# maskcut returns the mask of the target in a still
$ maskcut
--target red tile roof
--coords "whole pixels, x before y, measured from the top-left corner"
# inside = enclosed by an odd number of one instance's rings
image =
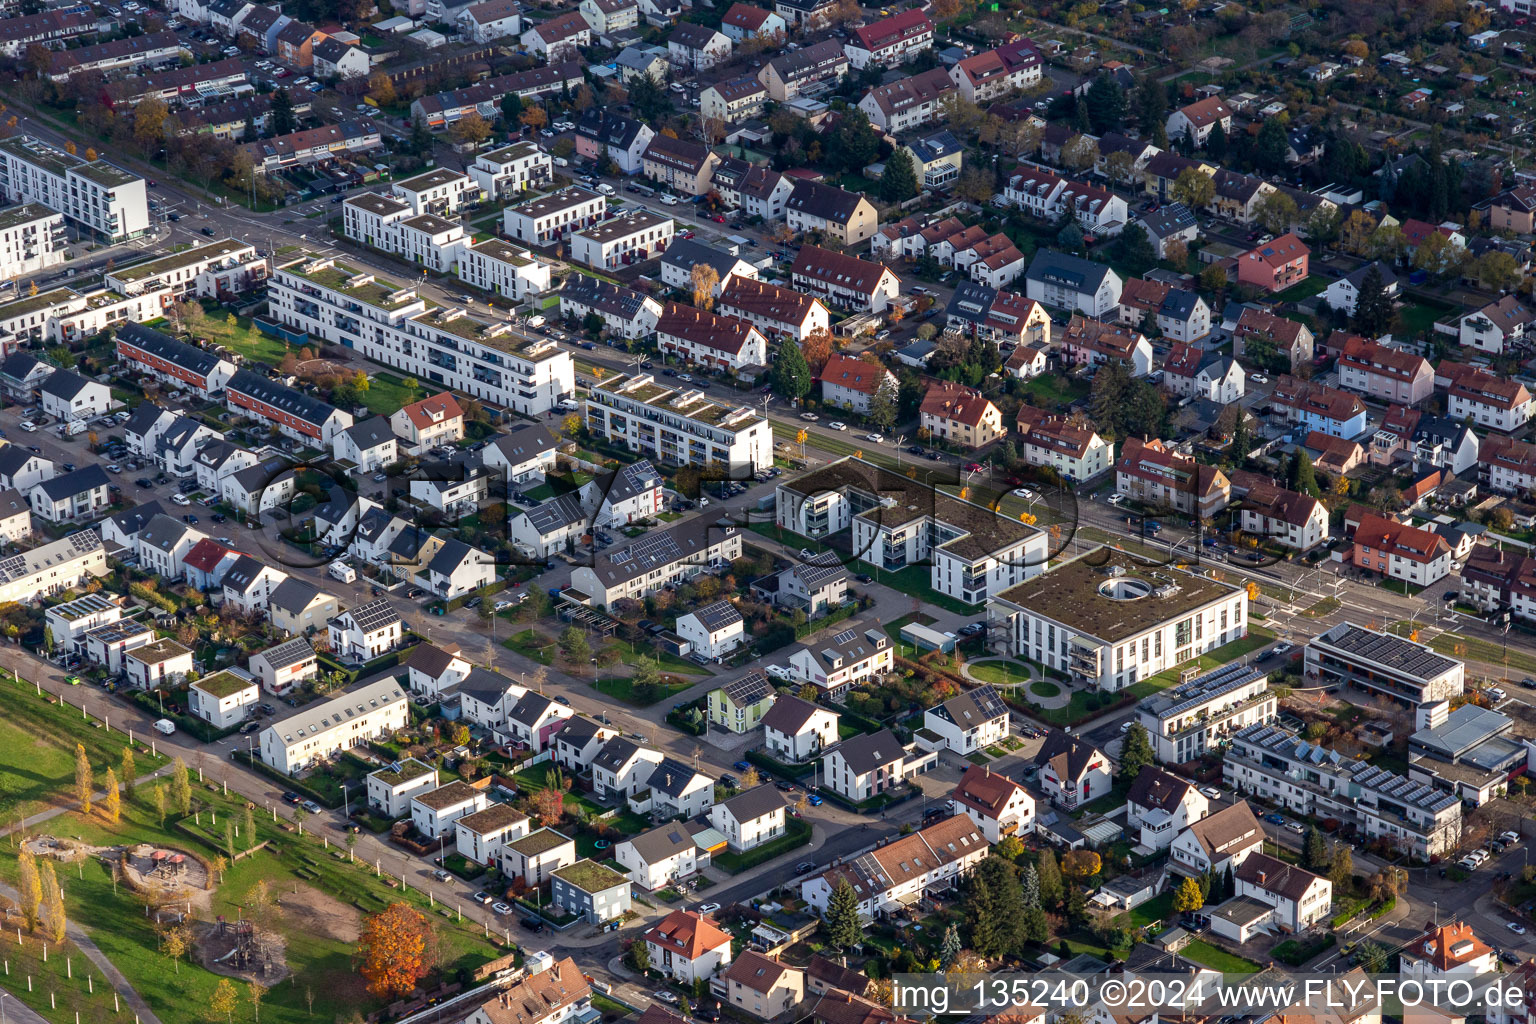
[[[724,946],[728,951],[732,940],[731,935],[719,927],[713,919],[691,911],[675,910],[644,934],[646,941],[692,960],[699,958],[707,951]]]
[[[819,379],[823,382],[871,395],[888,379],[889,371],[877,361],[869,361],[834,352],[824,367]]]

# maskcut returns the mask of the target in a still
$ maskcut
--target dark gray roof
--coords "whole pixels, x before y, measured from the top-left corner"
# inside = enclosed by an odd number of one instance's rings
[[[290,576],[279,584],[271,593],[269,599],[269,608],[296,614],[308,607],[321,592],[318,587],[297,577]]]
[[[633,144],[645,125],[641,121],[605,111],[600,106],[587,109],[576,125],[575,133],[607,146],[628,150]]]
[[[864,774],[903,758],[905,754],[903,746],[897,737],[887,728],[874,733],[863,733],[850,737],[833,747],[832,751],[839,752],[855,774]]]
[[[797,735],[820,707],[816,704],[790,694],[779,695],[762,720],[763,725],[789,736]]]
[[[471,668],[469,673],[458,685],[458,691],[462,694],[468,694],[482,703],[490,705],[498,703],[515,684],[512,680],[501,674],[476,666]]]
[[[231,478],[248,494],[264,491],[267,486],[275,482],[285,469],[290,467],[288,460],[282,457],[272,457],[234,473]]]
[[[748,822],[773,813],[784,808],[785,804],[784,798],[774,785],[767,783],[741,793],[723,802],[721,806],[725,807],[739,822]]]
[[[270,380],[254,372],[242,369],[233,375],[226,386],[226,390],[237,392],[262,402],[298,418],[304,422],[318,426],[327,421],[337,411],[334,407],[320,399],[303,393]]]
[[[132,507],[107,518],[124,534],[132,537],[137,535],[156,517],[165,515],[165,511],[158,501],[151,501],[144,504]]]
[[[632,320],[643,306],[646,296],[636,291],[577,273],[568,278],[560,294],[572,302],[627,320]]]
[[[177,416],[162,435],[156,441],[156,451],[160,453],[173,452],[180,452],[189,445],[196,445],[198,441],[207,436],[211,429],[203,421],[184,416]]]
[[[648,787],[674,797],[681,795],[696,776],[702,775],[692,767],[670,757],[663,757],[652,772],[647,783]]]
[[[821,660],[828,669],[835,668],[837,660],[856,663],[872,657],[880,650],[889,644],[889,637],[879,630],[866,626],[855,625],[841,630],[826,641],[819,642],[812,650],[813,654]]]
[[[531,727],[541,720],[552,708],[558,709],[559,705],[550,698],[531,690],[524,693],[508,713],[508,720]]]
[[[592,567],[599,580],[609,586],[629,581],[666,566],[679,563],[692,564],[701,562],[705,551],[735,534],[741,528],[734,526],[720,526],[703,516],[682,522],[668,530],[651,533],[636,539],[616,550],[599,554]]]
[[[1167,238],[1197,225],[1196,217],[1187,207],[1180,203],[1171,203],[1142,217],[1139,222],[1154,238]]]
[[[601,723],[581,715],[577,715],[567,719],[557,735],[557,740],[578,747],[584,746],[598,735],[604,727]]]
[[[1383,286],[1388,287],[1400,280],[1395,272],[1387,265],[1379,261],[1362,265],[1344,278],[1359,288],[1372,266],[1377,267]]]
[[[13,476],[24,468],[29,460],[36,458],[44,462],[49,461],[17,444],[6,444],[0,447],[0,476],[8,478]]]
[[[539,536],[543,537],[575,524],[588,522],[590,517],[582,506],[579,493],[573,492],[555,496],[522,513]]]
[[[151,402],[143,402],[132,411],[123,425],[124,434],[142,437],[153,428],[162,416],[175,414]]]
[[[863,197],[858,193],[849,192],[837,187],[800,178],[795,184],[786,203],[786,208],[796,210],[806,215],[845,225],[853,216]]]
[[[46,366],[50,374],[56,368],[40,359],[27,353],[17,352],[4,360],[0,365],[0,375],[22,382],[40,366]]]
[[[231,566],[223,578],[223,587],[238,593],[243,593],[251,588],[267,567],[265,563],[251,556],[242,554]]]
[[[366,451],[386,444],[396,439],[388,419],[380,414],[353,425],[343,432],[360,451]]]
[[[53,501],[61,501],[87,491],[109,487],[110,481],[105,470],[98,464],[92,463],[69,473],[46,480],[38,485],[46,496]]]
[[[611,772],[618,772],[643,748],[631,740],[621,737],[615,737],[607,741],[595,757],[593,763]]]
[[[441,547],[429,562],[429,571],[449,576],[459,567],[469,561],[479,564],[490,564],[492,560],[490,556],[462,541],[455,539],[448,539]]]
[[[627,841],[647,864],[654,864],[679,853],[693,849],[695,845],[692,835],[682,823],[671,822],[635,836]]]
[[[1008,711],[997,691],[989,684],[965,692],[942,703],[932,710],[935,714],[953,723],[963,730],[978,726],[984,722],[1007,716]]]
[[[662,478],[649,461],[643,460],[623,466],[600,478],[598,483],[604,502],[617,503],[663,486]]]
[[[516,426],[507,433],[494,439],[491,443],[511,465],[517,465],[531,460],[556,447],[557,442],[543,426],[535,423]]]
[[[1036,253],[1027,273],[1028,280],[1041,280],[1089,294],[1096,292],[1111,272],[1108,266],[1048,248],[1040,248]]]
[[[1197,306],[1202,300],[1196,292],[1180,289],[1174,289],[1167,294],[1159,310],[1159,314],[1181,321],[1188,321],[1194,313]]]
[[[696,264],[706,264],[713,268],[722,280],[731,272],[740,259],[718,248],[690,239],[679,237],[675,238],[662,257],[663,264],[689,270]]]
[[[117,329],[116,336],[119,340],[197,375],[205,377],[216,368],[221,358],[214,354],[137,323],[126,323]]]
[[[92,382],[72,371],[60,369],[50,375],[39,388],[40,392],[65,400],[71,400]]]

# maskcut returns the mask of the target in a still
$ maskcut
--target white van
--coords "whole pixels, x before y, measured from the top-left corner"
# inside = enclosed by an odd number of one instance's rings
[[[353,567],[341,561],[334,561],[328,565],[328,574],[333,578],[345,583],[351,583],[355,581],[357,573]]]
[[[674,206],[678,204],[678,200],[676,196],[671,194],[664,194],[660,197],[660,201],[663,205]]]
[[[168,719],[162,718],[154,723],[154,728],[159,732],[166,735],[170,735],[176,732],[176,727],[174,723]]]
[[[602,182],[597,185],[597,190],[602,194],[606,196],[611,196],[615,195],[616,191],[612,185],[606,182]]]

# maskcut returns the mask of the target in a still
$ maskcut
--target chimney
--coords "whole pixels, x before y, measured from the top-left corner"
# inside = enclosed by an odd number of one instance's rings
[[[1266,872],[1262,869],[1258,871],[1257,881],[1259,885],[1265,884],[1266,878]]]

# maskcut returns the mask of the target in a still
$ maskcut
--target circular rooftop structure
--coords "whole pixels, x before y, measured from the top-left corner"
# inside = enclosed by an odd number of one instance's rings
[[[1101,583],[1098,589],[1099,594],[1112,600],[1125,601],[1139,600],[1152,594],[1152,586],[1147,581],[1132,577],[1116,577]]]

